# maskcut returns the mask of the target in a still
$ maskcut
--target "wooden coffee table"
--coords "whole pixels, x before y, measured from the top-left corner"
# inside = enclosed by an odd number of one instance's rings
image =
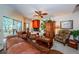
[[[46,47],[46,48],[49,48],[49,49],[51,48],[52,44],[50,43],[50,40],[47,40],[47,38],[44,37],[38,37],[36,38],[36,43],[38,43],[39,45]],[[49,38],[48,39],[49,39]]]

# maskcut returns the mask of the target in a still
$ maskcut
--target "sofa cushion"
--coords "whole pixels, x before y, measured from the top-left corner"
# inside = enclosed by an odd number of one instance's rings
[[[7,40],[7,48],[10,48],[11,46],[20,42],[24,42],[25,41],[21,38],[17,37],[14,37]]]
[[[16,44],[11,47],[7,50],[7,53],[12,54],[39,54],[41,52],[35,48],[35,47],[30,44],[26,42],[22,42],[17,44]]]

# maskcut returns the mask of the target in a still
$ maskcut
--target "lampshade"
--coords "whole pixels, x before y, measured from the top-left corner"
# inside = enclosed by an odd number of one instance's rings
[[[40,26],[40,20],[32,20],[32,27],[35,28],[39,28]]]

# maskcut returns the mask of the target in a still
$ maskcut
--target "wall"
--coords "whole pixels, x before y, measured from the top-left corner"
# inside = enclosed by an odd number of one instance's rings
[[[73,20],[73,29],[69,29],[71,30],[75,30],[79,29],[79,12],[76,12],[69,15],[63,16],[54,17],[54,19],[56,22],[56,26],[57,26],[61,27],[60,26],[60,21]],[[57,34],[58,30],[61,30],[59,29],[61,28],[57,29],[56,32]]]
[[[33,20],[27,19],[26,22],[27,25],[28,23],[29,27],[29,30],[31,33],[32,29],[32,23],[31,25],[32,21]],[[27,27],[28,26],[26,26],[26,27]]]

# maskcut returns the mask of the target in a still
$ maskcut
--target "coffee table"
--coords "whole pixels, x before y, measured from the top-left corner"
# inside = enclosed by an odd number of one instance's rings
[[[51,43],[50,38],[46,38],[42,36],[40,36],[36,38],[36,43],[38,43],[40,45],[50,49],[52,45],[52,41]]]

